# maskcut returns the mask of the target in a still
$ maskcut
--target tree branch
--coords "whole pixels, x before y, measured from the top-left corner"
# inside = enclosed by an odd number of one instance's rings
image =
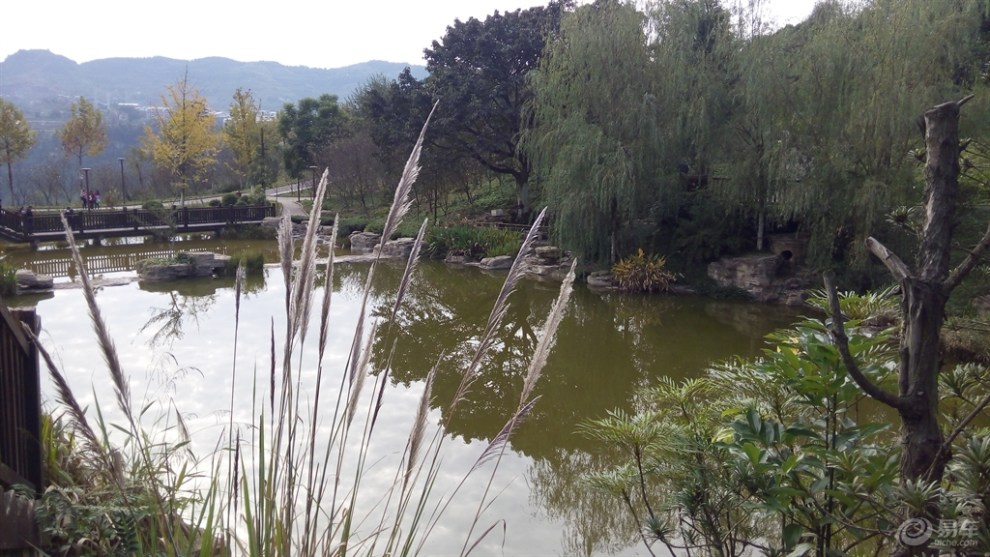
[[[988,224],[987,229],[980,241],[967,255],[965,259],[951,272],[949,276],[942,285],[943,293],[947,296],[966,278],[979,261],[983,254],[990,246],[990,224]]]
[[[912,276],[910,270],[907,266],[899,257],[872,236],[867,238],[866,243],[867,249],[880,259],[899,283]]]
[[[829,301],[832,319],[829,328],[830,335],[841,356],[847,371],[857,385],[868,395],[874,399],[894,409],[900,409],[900,398],[883,389],[869,380],[861,370],[850,352],[848,344],[848,338],[845,332],[838,296],[831,271],[824,274],[824,282]]]

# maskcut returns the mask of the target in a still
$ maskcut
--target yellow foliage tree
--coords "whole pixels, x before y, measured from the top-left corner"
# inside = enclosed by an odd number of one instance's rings
[[[203,179],[220,146],[220,135],[214,128],[214,116],[209,112],[206,100],[197,89],[190,85],[186,75],[180,81],[167,87],[166,93],[161,97],[162,106],[154,115],[154,126],[145,126],[144,146],[157,167],[171,173],[176,188],[182,196],[189,189]]]
[[[261,142],[261,127],[258,121],[259,108],[250,91],[245,91],[239,88],[235,92],[229,112],[231,117],[225,124],[223,129],[225,140],[233,155],[233,160],[228,166],[238,177],[240,187],[244,189],[246,180],[259,154]]]
[[[82,160],[84,155],[95,156],[102,152],[107,143],[106,127],[103,122],[102,113],[90,102],[81,96],[78,101],[73,103],[70,108],[70,119],[58,132],[58,136],[66,153],[76,156],[80,168],[83,164]]]
[[[14,104],[0,98],[0,164],[6,164],[11,197],[9,202],[13,202],[15,197],[12,167],[13,162],[24,157],[36,141],[36,136],[23,114]]]

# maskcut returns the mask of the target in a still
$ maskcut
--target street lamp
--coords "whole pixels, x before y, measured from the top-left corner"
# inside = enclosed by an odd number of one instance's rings
[[[91,207],[90,201],[90,194],[89,177],[88,179],[90,168],[86,167],[81,169],[84,174],[85,186],[86,196],[85,205],[88,211]]]
[[[127,195],[125,183],[124,164],[124,158],[120,157],[119,159],[121,175],[121,188],[122,192],[123,200],[126,204],[127,199]]]
[[[308,167],[311,169],[312,173],[312,188],[311,193],[314,199],[315,199],[316,180],[315,174],[318,167],[314,165],[312,165]]]

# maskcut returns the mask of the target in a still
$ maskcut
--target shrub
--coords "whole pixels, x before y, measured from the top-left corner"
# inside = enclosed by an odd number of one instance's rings
[[[16,295],[17,291],[16,275],[16,271],[15,267],[3,261],[0,261],[0,295],[5,296],[11,296]]]
[[[247,276],[254,276],[262,273],[264,266],[264,255],[260,252],[250,252],[247,253],[231,255],[225,264],[223,271],[224,276],[235,276],[238,266],[243,262]]]
[[[659,255],[646,255],[640,247],[635,255],[622,259],[612,267],[612,273],[620,289],[632,292],[666,292],[672,283],[676,282],[676,274],[666,269],[666,259]]]
[[[493,228],[482,228],[465,225],[459,225],[451,227],[431,229],[427,240],[430,253],[437,257],[444,257],[448,254],[464,255],[477,259],[502,255],[515,255],[518,251],[521,243],[518,233],[512,230]]]
[[[220,207],[222,204],[221,200],[217,199],[212,199],[208,202],[208,206],[213,207]]]
[[[231,192],[224,194],[221,198],[221,204],[224,206],[229,206],[234,205],[238,203],[239,197],[236,193]]]
[[[164,205],[160,201],[156,200],[150,200],[142,203],[142,209],[149,210],[159,210],[164,208]]]

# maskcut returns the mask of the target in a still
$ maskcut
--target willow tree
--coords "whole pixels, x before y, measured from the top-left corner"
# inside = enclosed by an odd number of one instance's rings
[[[658,107],[644,70],[649,62],[643,16],[632,5],[608,0],[600,0],[593,4],[580,7],[562,18],[559,38],[550,43],[538,70],[531,74],[534,96],[526,112],[534,126],[523,135],[523,149],[543,181],[545,200],[554,213],[555,234],[564,245],[593,260],[614,260],[628,224],[643,215],[654,193],[658,159],[653,156],[658,142]]]
[[[755,222],[764,214],[771,224],[796,223],[801,233],[810,240],[809,254],[815,264],[862,268],[867,258],[861,239],[882,224],[890,208],[916,199],[917,171],[908,153],[917,142],[916,107],[960,94],[956,77],[981,21],[965,3],[934,3],[921,0],[878,0],[852,10],[837,2],[820,3],[807,21],[769,36],[754,37],[740,52],[737,92],[740,104],[733,119],[742,143],[756,138],[733,154],[727,175],[735,178],[721,191],[728,206],[744,206]],[[917,40],[917,36],[940,37],[937,42]]]
[[[154,114],[155,127],[145,126],[144,146],[156,165],[170,174],[174,180],[173,184],[182,196],[190,187],[202,180],[213,161],[220,145],[220,136],[214,129],[214,117],[208,109],[206,100],[185,76],[176,83],[168,86],[165,94],[161,96],[162,106]]]
[[[64,150],[67,154],[75,156],[79,167],[83,167],[83,155],[96,156],[103,151],[107,143],[106,127],[103,121],[102,113],[90,102],[84,97],[79,97],[78,101],[71,104],[70,109],[70,118],[57,134]]]
[[[36,136],[23,114],[13,103],[0,98],[0,163],[7,165],[8,184],[10,189],[12,203],[15,197],[12,167],[12,163],[19,159],[24,157],[36,141]]]

